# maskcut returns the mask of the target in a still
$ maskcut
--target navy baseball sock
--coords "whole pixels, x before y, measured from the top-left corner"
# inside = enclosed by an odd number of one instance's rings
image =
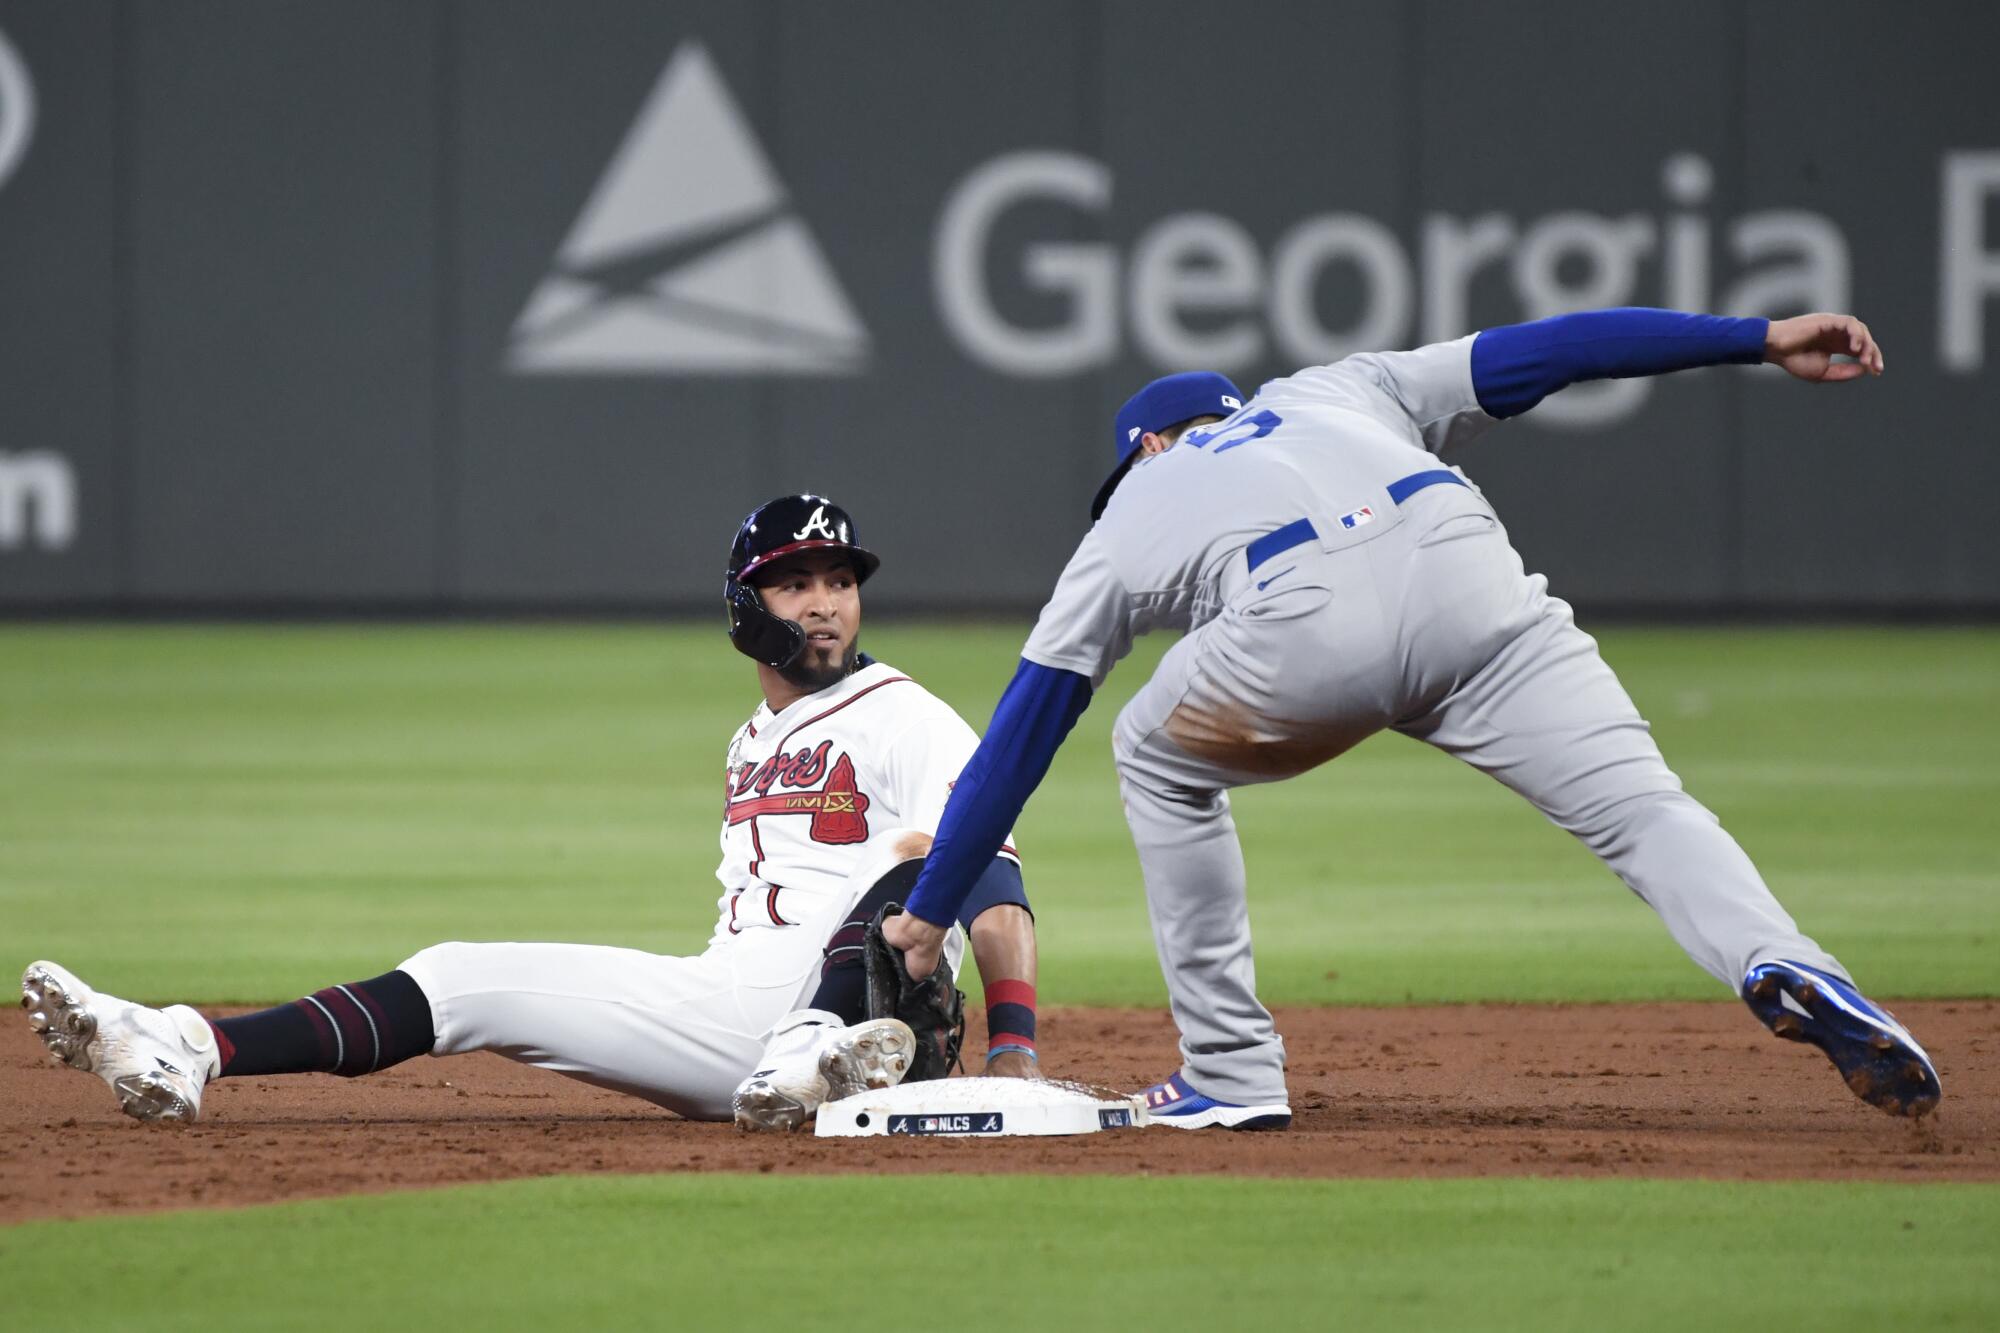
[[[846,1023],[855,1024],[867,1018],[864,942],[867,927],[884,903],[901,900],[914,884],[922,864],[921,860],[906,861],[878,880],[850,912],[825,946],[821,982],[809,1006],[836,1014]]]
[[[1008,1051],[1024,1053],[1032,1059],[1038,1057],[1035,1043],[1036,1021],[1036,995],[1034,985],[1024,980],[1010,979],[992,982],[985,986],[988,1027],[987,1059]]]
[[[330,1072],[351,1077],[373,1072],[430,1051],[435,1039],[429,1001],[412,977],[399,970],[369,980],[330,987],[283,1006],[212,1022],[221,1059],[220,1077],[307,1072]]]

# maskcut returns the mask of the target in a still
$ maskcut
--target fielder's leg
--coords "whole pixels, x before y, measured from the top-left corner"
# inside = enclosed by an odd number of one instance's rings
[[[1783,957],[1847,978],[1839,962],[1804,934],[1771,894],[1746,854],[1710,811],[1685,793],[1623,687],[1599,655],[1595,641],[1574,625],[1568,605],[1547,595],[1542,577],[1527,577],[1499,525],[1419,553],[1408,598],[1415,608],[1451,602],[1448,613],[1410,618],[1411,660],[1420,664],[1466,661],[1466,646],[1490,635],[1497,648],[1467,679],[1432,679],[1433,707],[1396,728],[1443,749],[1505,783],[1592,850],[1653,910],[1692,959],[1736,994],[1753,964]]]
[[[1682,790],[1626,693],[1563,602],[1547,597],[1543,579],[1526,577],[1496,523],[1492,530],[1416,568],[1433,597],[1456,599],[1453,612],[1417,624],[1415,632],[1463,640],[1481,596],[1494,610],[1501,643],[1491,660],[1462,682],[1438,681],[1435,707],[1400,728],[1478,766],[1520,793],[1604,860],[1658,914],[1690,957],[1741,997],[1776,1035],[1820,1046],[1858,1097],[1892,1114],[1920,1116],[1935,1108],[1942,1091],[1934,1066],[1914,1037],[1891,1014],[1862,995],[1838,960],[1801,932],[1716,817]]]
[[[1154,676],[1121,712],[1114,729],[1113,747],[1123,806],[1138,855],[1157,952],[1180,1039],[1182,1081],[1207,1097],[1247,1106],[1286,1105],[1284,1046],[1269,1012],[1257,997],[1244,861],[1225,788],[1241,777],[1186,750],[1166,732],[1166,722],[1189,692],[1210,627],[1203,627],[1168,650]]]
[[[1158,953],[1181,1038],[1182,1082],[1211,1100],[1284,1108],[1284,1046],[1256,992],[1243,858],[1225,789],[1291,778],[1335,757],[1387,723],[1394,692],[1387,628],[1366,555],[1301,550],[1273,590],[1245,583],[1223,614],[1178,642],[1117,720],[1113,745],[1125,810],[1137,846]]]

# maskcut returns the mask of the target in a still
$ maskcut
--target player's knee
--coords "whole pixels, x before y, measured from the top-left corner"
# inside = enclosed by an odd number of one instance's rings
[[[868,866],[886,868],[905,861],[922,858],[928,854],[933,841],[931,836],[918,828],[887,829],[881,836],[881,850],[870,858]]]
[[[933,840],[929,834],[917,829],[890,829],[879,836],[883,846],[858,865],[850,875],[849,884],[852,895],[857,898],[866,894],[885,879],[896,874],[900,868],[919,862],[928,855]],[[898,879],[914,879],[910,872],[905,871]]]
[[[1597,855],[1610,855],[1626,844],[1654,835],[1659,828],[1683,824],[1714,826],[1719,822],[1714,814],[1677,787],[1630,792],[1591,803],[1561,823]]]
[[[889,844],[897,860],[908,860],[927,856],[934,840],[928,835],[918,830],[911,829],[898,831],[892,834]]]
[[[453,993],[456,988],[454,980],[468,975],[475,953],[481,946],[465,942],[445,942],[424,948],[399,964],[397,969],[410,976],[425,993],[434,1000],[440,996]]]
[[[1150,762],[1143,748],[1144,737],[1135,732],[1128,733],[1121,718],[1119,726],[1114,729],[1112,740],[1112,753],[1114,768],[1122,781],[1151,787],[1160,785],[1163,780],[1156,763]]]
[[[987,937],[1010,937],[1024,930],[1032,934],[1034,918],[1024,903],[1004,902],[995,904],[981,911],[972,921],[968,929],[975,944]]]
[[[1135,715],[1135,701],[1128,703],[1117,715],[1112,729],[1111,742],[1114,761],[1122,769],[1138,752],[1146,736],[1155,728],[1150,724],[1142,723]]]

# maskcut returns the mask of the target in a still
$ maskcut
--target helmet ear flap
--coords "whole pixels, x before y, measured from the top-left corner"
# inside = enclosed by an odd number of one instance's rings
[[[776,616],[765,608],[756,589],[731,576],[725,581],[725,599],[731,643],[743,654],[773,669],[782,670],[793,664],[803,652],[806,641],[805,630],[796,622]]]

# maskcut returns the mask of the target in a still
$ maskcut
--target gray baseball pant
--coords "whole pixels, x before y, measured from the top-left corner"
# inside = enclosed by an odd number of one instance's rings
[[[1625,690],[1542,576],[1529,576],[1488,503],[1470,488],[1437,484],[1392,510],[1395,523],[1330,551],[1313,542],[1271,558],[1245,581],[1220,615],[1178,642],[1116,721],[1114,750],[1125,810],[1137,846],[1156,943],[1181,1041],[1184,1077],[1204,1094],[1245,1105],[1285,1100],[1283,1043],[1256,993],[1244,865],[1225,789],[1303,774],[1385,727],[1426,741],[1505,783],[1586,845],[1656,912],[1691,959],[1735,992],[1754,963],[1783,957],[1851,979],[1839,963],[1799,930],[1717,818],[1682,790]]]

